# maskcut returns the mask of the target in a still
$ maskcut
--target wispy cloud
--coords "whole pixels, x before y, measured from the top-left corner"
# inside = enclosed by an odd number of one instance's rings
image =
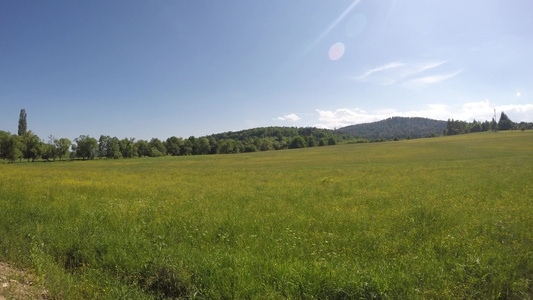
[[[389,63],[369,70],[358,76],[352,77],[359,82],[367,82],[382,85],[389,85],[399,83],[404,87],[411,88],[416,88],[426,84],[435,83],[452,77],[463,71],[461,70],[455,73],[450,77],[446,77],[452,74],[440,74],[418,78],[412,78],[424,72],[438,67],[446,63],[448,61],[442,61],[410,62],[404,62],[398,61]]]
[[[430,84],[434,84],[454,77],[458,75],[462,72],[462,70],[458,70],[454,72],[447,74],[442,74],[418,78],[407,81],[402,84],[403,87],[412,88],[421,88]]]
[[[422,110],[400,111],[393,109],[384,109],[377,111],[370,112],[357,108],[353,109],[341,108],[334,111],[330,111],[317,109],[319,123],[314,125],[316,127],[333,129],[350,125],[373,122],[396,116],[405,117],[422,117],[440,120],[452,119],[471,121],[475,119],[479,121],[491,120],[496,109],[498,118],[502,110],[508,115],[510,119],[516,122],[533,119],[533,104],[522,104],[518,105],[514,104],[493,106],[488,100],[484,100],[465,103],[459,106],[451,106],[443,104],[429,104]]]
[[[277,118],[277,120],[293,122],[295,122],[301,119],[300,117],[295,114],[290,114],[288,115],[282,116]]]
[[[375,73],[381,72],[387,70],[397,68],[405,65],[405,63],[399,62],[394,62],[386,64],[385,65],[374,68],[367,71],[363,74],[354,78],[357,80],[361,80],[360,81],[364,80],[371,75]]]

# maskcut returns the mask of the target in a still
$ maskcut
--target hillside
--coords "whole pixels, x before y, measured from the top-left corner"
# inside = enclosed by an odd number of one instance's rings
[[[249,129],[232,132],[233,131],[210,135],[207,137],[212,137],[216,140],[229,139],[233,139],[243,141],[249,138],[276,138],[280,140],[283,138],[293,138],[297,136],[313,136],[318,140],[322,138],[327,138],[331,136],[337,135],[338,137],[348,139],[352,137],[348,134],[339,134],[332,130],[312,127],[259,127],[257,128]]]
[[[415,117],[393,117],[381,121],[370,123],[360,124],[348,126],[338,129],[339,132],[351,135],[358,138],[375,139],[383,139],[406,138],[409,136],[412,138],[422,138],[431,136],[432,134],[441,135],[447,124],[447,122],[425,118]]]
[[[330,144],[329,140],[332,139],[336,142],[345,142],[355,138],[349,134],[327,129],[322,129],[311,127],[257,127],[259,128],[248,129],[239,131],[214,134],[206,137],[210,140],[219,144],[224,144],[224,141],[232,141],[243,144],[244,152],[248,152],[285,149],[290,148],[297,148],[319,146]],[[303,144],[299,146],[294,146],[294,140],[302,140]]]

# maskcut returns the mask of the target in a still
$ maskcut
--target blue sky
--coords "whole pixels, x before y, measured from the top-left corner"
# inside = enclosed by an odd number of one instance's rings
[[[427,0],[285,1],[29,1],[0,1],[0,130],[16,132],[20,109],[25,107],[28,117],[28,128],[45,140],[48,136],[74,138],[85,133],[97,138],[100,134],[141,139],[198,136],[263,126],[313,126],[331,128],[380,120],[392,116],[417,116],[438,119],[491,120],[495,108],[499,117],[502,110],[514,121],[533,121],[533,2],[526,0]]]

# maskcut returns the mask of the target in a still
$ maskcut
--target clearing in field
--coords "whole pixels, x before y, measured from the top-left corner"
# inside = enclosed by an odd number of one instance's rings
[[[287,298],[306,299],[527,298],[533,297],[533,235],[532,231],[533,131],[472,134],[460,136],[382,143],[346,145],[244,154],[75,162],[2,164],[0,170],[0,260],[27,266],[48,289],[51,297],[63,299],[137,299],[182,298],[214,299],[243,298],[280,299]]]

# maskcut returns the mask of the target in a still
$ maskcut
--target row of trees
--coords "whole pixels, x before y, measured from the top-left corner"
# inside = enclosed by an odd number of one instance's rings
[[[169,155],[175,156],[236,153],[288,149],[333,145],[339,143],[379,142],[393,138],[355,138],[356,134],[364,131],[368,134],[374,130],[388,128],[387,132],[396,133],[397,128],[409,128],[409,130],[400,132],[410,139],[411,135],[422,132],[426,136],[436,136],[434,129],[446,124],[446,128],[441,130],[447,135],[494,130],[504,130],[515,129],[520,126],[524,129],[533,129],[533,123],[514,124],[503,112],[498,123],[494,119],[490,122],[486,121],[482,123],[475,121],[471,123],[451,119],[447,122],[420,118],[403,118],[397,117],[370,124],[357,125],[346,127],[352,131],[341,129],[337,131],[307,127],[308,128],[284,127],[265,127],[233,132],[228,132],[197,138],[193,136],[185,139],[173,136],[163,141],[154,138],[149,141],[127,138],[123,139],[102,135],[98,139],[85,135],[81,135],[72,141],[66,138],[56,138],[49,135],[47,143],[31,131],[27,131],[27,115],[23,108],[20,113],[18,131],[17,135],[8,132],[0,131],[0,158],[12,161],[25,159],[33,161],[40,158],[48,161],[57,159],[74,158],[82,159],[105,158],[112,159],[142,157],[155,157]],[[419,127],[419,131],[412,129]]]
[[[112,159],[141,157],[145,156],[154,157],[169,155],[175,156],[190,155],[225,154],[286,149],[333,145],[337,143],[336,139],[333,135],[327,139],[324,138],[318,141],[312,136],[296,136],[292,138],[283,138],[281,142],[273,138],[251,138],[243,142],[235,139],[222,139],[217,141],[214,137],[203,137],[197,138],[192,136],[187,139],[171,137],[164,141],[154,138],[149,141],[126,138],[122,139],[102,135],[98,140],[88,135],[81,135],[72,142],[66,138],[57,139],[50,135],[48,142],[46,142],[30,131],[21,134],[22,136],[12,134],[0,130],[0,158],[12,161],[25,159],[33,161],[40,158],[48,161],[52,160],[70,158],[88,159],[99,158],[107,158]]]
[[[82,135],[74,140],[76,144],[72,145],[73,152],[76,157],[84,159],[101,158],[111,158],[116,159],[121,158],[144,157],[155,157],[168,155],[177,156],[238,153],[275,150],[318,146],[333,145],[337,143],[335,137],[328,138],[330,139],[317,141],[311,136],[307,137],[297,136],[293,138],[284,138],[282,143],[272,138],[251,138],[243,142],[235,139],[221,139],[217,141],[213,136],[197,138],[193,136],[186,139],[180,138],[173,136],[164,141],[154,138],[149,141],[141,140],[137,140],[130,138],[119,139],[116,137],[102,136],[97,140],[86,135]]]
[[[66,138],[56,139],[50,135],[50,141],[46,143],[33,133],[29,131],[20,136],[11,134],[8,132],[0,131],[0,158],[12,161],[25,159],[33,161],[40,158],[47,160],[56,160],[56,158],[63,159],[70,156],[70,149],[72,144],[70,140]]]
[[[494,117],[490,122],[488,121],[480,122],[475,120],[471,123],[464,121],[449,119],[447,122],[447,127],[443,131],[443,135],[455,135],[460,134],[480,132],[491,131],[496,131],[515,130],[519,129],[523,130],[528,129],[533,129],[533,123],[529,123],[523,122],[517,124],[510,120],[508,116],[502,111],[500,118],[497,123]]]
[[[314,128],[276,127],[258,128],[236,132],[230,132],[197,138],[193,136],[185,139],[173,136],[164,141],[154,138],[149,141],[128,138],[120,139],[116,137],[101,135],[98,140],[88,135],[81,135],[72,141],[66,138],[56,138],[49,135],[47,143],[31,131],[27,131],[27,115],[24,109],[21,109],[17,135],[0,130],[0,158],[12,161],[25,159],[33,161],[40,158],[48,161],[57,159],[74,158],[82,159],[107,158],[111,159],[141,157],[145,156],[154,157],[169,155],[175,156],[188,155],[223,154],[263,151],[333,145],[337,144],[337,137],[334,131]],[[339,134],[338,137],[342,140],[347,140],[351,136]]]

